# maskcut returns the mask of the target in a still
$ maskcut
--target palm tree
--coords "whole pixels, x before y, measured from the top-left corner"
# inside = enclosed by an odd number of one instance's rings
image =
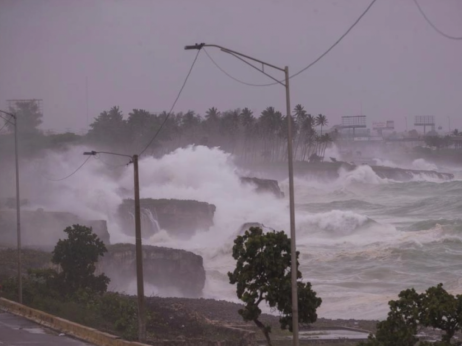
[[[217,109],[216,107],[211,107],[213,108],[209,108],[206,112],[205,117],[207,121],[216,121],[220,117],[220,113]]]
[[[324,160],[325,152],[327,148],[333,141],[333,140],[330,134],[329,133],[325,133],[325,134],[321,136],[322,140],[323,147],[322,150],[321,155]]]
[[[187,141],[183,145],[195,144],[196,140],[199,138],[198,133],[200,128],[201,118],[197,115],[192,110],[188,110],[181,118],[180,126],[181,132],[185,133],[187,138],[185,140]]]
[[[304,108],[301,104],[297,104],[294,109],[294,112],[297,123],[300,125],[302,124],[307,115],[307,113]]]
[[[281,130],[283,119],[282,114],[274,109],[274,107],[267,107],[261,114],[260,118],[258,120],[258,124],[264,143],[264,150],[266,157],[270,159],[274,158],[279,140],[278,136],[281,132]]]
[[[239,122],[240,108],[235,110],[225,111],[219,120],[219,125],[220,139],[222,143],[222,147],[227,148],[229,152],[234,153],[235,146],[237,142],[237,135],[239,131]]]
[[[311,155],[313,145],[316,152],[317,135],[316,131],[312,128],[309,128],[306,133],[305,138],[305,146],[304,148],[302,160],[304,161],[306,157],[310,157]]]
[[[252,126],[255,122],[255,118],[252,111],[246,107],[247,108],[242,109],[241,113],[240,114],[240,121],[241,125],[245,127],[246,129],[248,126]]]
[[[321,126],[321,137],[322,135],[322,127],[327,125],[328,123],[328,121],[325,115],[320,114],[316,117],[315,121],[317,126]]]
[[[299,146],[304,134],[304,126],[307,115],[307,113],[304,108],[301,104],[297,104],[294,109],[295,117],[295,121],[297,125],[298,131],[298,133],[295,133],[294,138],[296,139],[294,151],[293,155],[296,159]]]
[[[246,160],[250,150],[254,151],[256,150],[255,143],[255,139],[256,129],[255,125],[256,121],[252,111],[246,107],[241,112],[239,116],[239,125],[241,140],[240,140],[243,145],[243,152],[244,160]]]
[[[220,140],[218,132],[220,113],[215,106],[207,110],[205,114],[205,121],[202,122],[203,127],[207,137],[208,137],[208,144],[212,146],[216,146],[218,141]]]

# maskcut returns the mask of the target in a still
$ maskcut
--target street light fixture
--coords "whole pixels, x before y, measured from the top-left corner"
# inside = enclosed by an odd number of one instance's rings
[[[14,130],[15,152],[16,190],[16,201],[17,223],[17,234],[18,268],[18,300],[22,305],[22,279],[21,268],[22,264],[21,253],[21,238],[20,215],[20,203],[19,180],[19,174],[18,151],[18,121],[16,115],[2,110],[0,112],[14,119]]]
[[[136,257],[137,279],[137,288],[138,310],[138,337],[140,342],[146,341],[146,322],[145,317],[144,294],[143,264],[141,228],[140,202],[139,185],[138,155],[132,155],[134,156],[109,152],[98,151],[92,151],[88,152],[84,152],[84,155],[89,155],[93,156],[99,154],[105,154],[126,157],[130,158],[134,166],[134,189],[135,217]]]
[[[292,120],[290,103],[289,74],[288,66],[281,68],[252,57],[218,45],[201,43],[199,44],[185,46],[185,50],[199,50],[205,47],[213,47],[218,49],[233,56],[272,79],[285,87],[286,97],[286,106],[288,125],[288,160],[289,182],[290,217],[291,251],[291,278],[292,300],[292,317],[293,339],[293,346],[299,346],[298,319],[298,302],[297,269],[296,248],[295,217],[294,194],[293,162],[292,145]],[[285,83],[264,72],[264,65],[280,71],[284,72],[285,76]],[[261,64],[261,69],[248,61],[248,60]]]

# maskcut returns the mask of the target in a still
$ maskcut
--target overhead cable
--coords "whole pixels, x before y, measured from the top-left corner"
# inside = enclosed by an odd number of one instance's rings
[[[178,94],[170,109],[161,125],[150,141],[140,153],[139,156],[141,156],[148,148],[154,141],[157,137],[168,119],[176,104],[179,99],[191,73],[200,53],[199,49],[188,72],[181,88],[180,89]]]
[[[302,69],[295,73],[288,78],[292,78],[297,76],[313,66],[323,58],[335,47],[341,42],[360,21],[367,13],[370,9],[376,2],[378,0],[372,0],[370,4],[367,7],[352,25],[348,28],[344,34],[340,36],[340,38],[335,41],[333,45],[331,45],[328,49],[312,62],[308,65]],[[262,87],[275,85],[284,82],[284,78],[278,82],[276,82],[261,84],[257,84],[245,82],[238,79],[232,76],[217,64],[210,56],[206,51],[207,55],[212,61],[217,68],[229,77],[238,82],[245,85]]]
[[[428,24],[438,33],[444,37],[453,40],[462,40],[462,36],[452,36],[445,33],[436,27],[426,15],[417,1],[418,0],[413,0],[419,11]]]
[[[43,177],[47,180],[54,181],[61,181],[69,178],[78,172],[89,160],[92,156],[88,156],[82,164],[75,170],[70,174],[62,178],[58,179],[51,178],[45,177]]]

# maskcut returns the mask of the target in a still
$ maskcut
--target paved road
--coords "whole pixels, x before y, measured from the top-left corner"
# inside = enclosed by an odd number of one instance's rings
[[[47,345],[72,346],[90,346],[90,344],[65,336],[60,336],[55,332],[18,316],[0,310],[0,346],[43,346]]]

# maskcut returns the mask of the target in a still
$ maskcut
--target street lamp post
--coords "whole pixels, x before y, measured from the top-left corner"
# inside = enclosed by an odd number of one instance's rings
[[[133,155],[133,156],[109,152],[101,152],[91,151],[89,152],[84,152],[84,155],[88,155],[105,154],[126,157],[130,158],[134,166],[134,191],[135,213],[135,235],[136,241],[135,245],[136,253],[137,286],[138,312],[138,337],[140,342],[146,341],[146,321],[145,317],[144,294],[143,264],[141,229],[140,203],[139,184],[138,155]]]
[[[213,44],[200,43],[195,45],[185,46],[185,50],[199,50],[205,47],[213,47],[218,49],[233,56],[277,82],[285,87],[286,97],[286,107],[288,126],[288,162],[289,184],[290,218],[291,250],[291,279],[292,301],[292,318],[293,340],[293,346],[299,346],[298,319],[298,297],[297,274],[296,244],[295,221],[294,190],[292,140],[292,120],[290,103],[289,70],[287,66],[281,68],[246,55],[221,46]],[[276,79],[264,71],[264,65],[280,71],[284,72],[285,76],[285,83]],[[261,69],[252,64],[247,59],[262,65]]]
[[[21,238],[20,215],[20,201],[19,178],[19,173],[18,150],[18,123],[17,116],[14,114],[0,110],[0,112],[9,116],[14,120],[14,130],[15,152],[15,163],[16,185],[16,196],[17,236],[17,254],[18,258],[17,261],[18,266],[17,270],[18,280],[18,300],[22,305],[22,279],[21,268],[22,264],[21,251]]]

